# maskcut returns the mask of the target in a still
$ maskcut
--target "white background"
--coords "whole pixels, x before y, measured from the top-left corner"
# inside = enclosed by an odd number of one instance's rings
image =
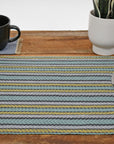
[[[94,8],[93,7],[92,0],[0,0],[0,14],[8,16],[11,20],[11,24],[19,26],[21,30],[86,30],[88,29],[88,25],[89,11]]]

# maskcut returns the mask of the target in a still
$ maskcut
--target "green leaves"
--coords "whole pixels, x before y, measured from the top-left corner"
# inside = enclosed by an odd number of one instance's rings
[[[93,0],[94,10],[94,15],[98,17],[101,17],[99,9],[99,0]]]
[[[101,14],[101,18],[106,18],[108,13],[108,6],[109,0],[99,0],[99,9]]]
[[[95,16],[103,18],[108,18],[112,19],[113,18],[114,20],[114,0],[93,0],[94,10],[94,12]]]

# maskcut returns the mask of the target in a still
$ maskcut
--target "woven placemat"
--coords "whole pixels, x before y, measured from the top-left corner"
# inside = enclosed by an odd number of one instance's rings
[[[112,83],[112,76],[114,72],[114,56],[104,56],[72,57],[49,57],[7,56],[0,56],[0,134],[114,134],[114,87]]]
[[[7,55],[12,54],[14,55],[15,54],[20,54],[21,50],[22,42],[21,44],[22,39],[19,39],[15,41],[7,44],[7,45],[4,49],[0,50],[0,55],[7,54],[5,55],[9,54]]]

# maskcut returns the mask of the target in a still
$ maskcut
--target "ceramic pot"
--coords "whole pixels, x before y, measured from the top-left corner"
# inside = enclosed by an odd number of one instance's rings
[[[99,18],[95,16],[94,15],[93,9],[90,13],[89,18],[89,23],[88,34],[89,38],[93,45],[92,48],[94,53],[101,55],[113,55],[114,53],[114,19],[107,19]]]

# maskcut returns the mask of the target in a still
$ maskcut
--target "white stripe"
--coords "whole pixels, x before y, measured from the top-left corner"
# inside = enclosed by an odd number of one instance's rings
[[[37,73],[39,72],[35,73],[30,73],[24,72],[26,73],[22,72],[24,73],[9,72],[5,71],[7,72],[0,72],[0,75],[34,75],[32,76],[37,75],[44,75],[48,76],[52,75],[50,76],[54,75],[67,76],[85,76],[85,73]],[[112,76],[112,74],[110,73],[86,73],[86,76],[91,76],[89,75],[94,76]]]
[[[15,83],[20,84],[18,83],[31,84],[112,84],[111,81],[26,81],[20,80],[22,81],[15,81],[13,80],[9,81],[11,80],[5,81],[7,80],[1,80],[0,83]]]
[[[33,101],[29,102],[14,102],[6,101],[4,102],[0,102],[0,105],[70,105],[74,106],[72,105],[76,106],[83,105],[81,106],[88,105],[92,106],[97,105],[111,105],[109,106],[114,105],[114,102],[110,103],[112,102],[31,102]]]
[[[27,114],[23,115],[24,114],[20,115],[22,114],[17,115],[19,114],[14,115],[10,114],[12,115],[6,114],[0,114],[0,118],[28,118],[26,119],[31,118],[67,118],[65,119],[72,118],[85,118],[89,119],[90,118],[94,118],[98,119],[99,118],[104,119],[108,118],[106,119],[114,118],[114,115],[28,115],[30,114],[26,115]]]
[[[96,125],[89,125],[81,126],[77,126],[73,125],[75,126],[71,126],[57,125],[50,125],[52,126],[46,125],[0,125],[0,129],[114,129],[114,125],[108,125],[110,126],[105,125],[101,126],[103,125],[100,126]]]

